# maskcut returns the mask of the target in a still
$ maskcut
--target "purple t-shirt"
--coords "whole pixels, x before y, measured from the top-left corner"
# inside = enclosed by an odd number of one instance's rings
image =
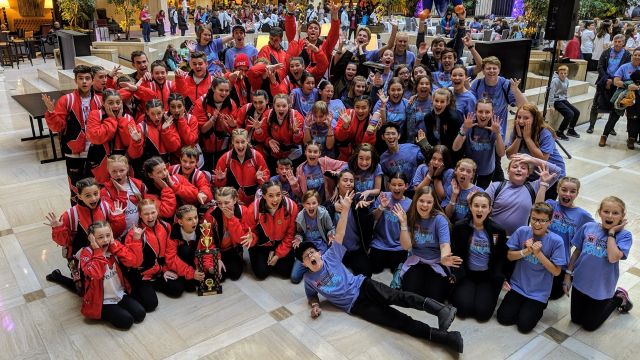
[[[463,219],[468,215],[469,209],[467,199],[470,194],[477,191],[482,191],[482,189],[476,185],[472,185],[469,189],[460,189],[457,199],[454,211],[452,215],[451,221],[454,223],[459,220]],[[448,176],[443,177],[443,185],[445,192],[445,198],[441,204],[441,206],[443,209],[450,203],[452,194],[451,180],[452,180],[454,171]]]
[[[388,150],[381,155],[380,162],[381,167],[384,174],[389,177],[398,172],[404,173],[407,177],[407,179],[413,179],[419,163],[423,163],[425,160],[420,148],[416,145],[407,143],[399,144],[399,149],[397,153],[392,153]]]
[[[421,164],[417,169],[412,179],[410,189],[413,189],[419,185],[424,179],[428,175],[429,169],[428,164]],[[445,169],[442,175],[443,179],[449,178],[450,179],[453,173],[453,169]]]
[[[221,38],[217,38],[212,40],[208,45],[202,46],[199,44],[196,45],[196,50],[204,52],[207,56],[208,69],[208,73],[212,75],[223,70],[213,62],[219,60],[218,55],[224,48],[224,46]]]
[[[342,244],[335,242],[327,251],[321,255],[323,262],[323,266],[319,271],[315,272],[307,271],[304,275],[305,292],[308,299],[312,298],[319,294],[326,298],[332,304],[348,313],[359,295],[362,283],[365,279],[364,275],[354,275],[343,265],[342,260],[347,250]]]
[[[477,165],[477,174],[481,176],[492,174],[495,169],[495,151],[496,135],[488,128],[473,127],[467,131],[464,146],[465,155],[475,161]]]
[[[400,223],[398,218],[390,209],[394,208],[396,204],[400,204],[406,213],[408,210],[412,200],[404,196],[402,200],[395,200],[390,192],[384,192],[385,196],[390,200],[388,208],[384,210],[376,224],[375,223],[373,238],[371,243],[371,247],[381,250],[392,251],[401,251],[403,250],[400,244]],[[380,206],[380,201],[378,196],[371,209],[373,211]]]
[[[309,241],[313,243],[318,249],[320,251],[324,253],[327,249],[327,244],[323,239],[317,224],[317,218],[311,218],[306,211],[303,210],[303,214],[305,222],[306,228],[304,234],[304,241]]]
[[[501,134],[504,140],[505,139],[507,126],[507,122],[509,115],[508,109],[509,105],[515,106],[516,100],[515,95],[511,89],[509,82],[506,78],[499,76],[497,85],[492,86],[488,86],[484,79],[477,79],[472,82],[471,89],[477,99],[488,98],[492,100],[494,113],[500,120],[501,130]]]
[[[355,175],[354,184],[354,188],[357,193],[360,193],[367,190],[373,190],[375,183],[375,178],[378,176],[382,176],[382,170],[380,164],[378,164],[373,172],[360,172]]]
[[[539,143],[539,147],[541,151],[545,154],[549,154],[548,162],[557,166],[560,170],[559,174],[559,178],[564,177],[566,174],[564,161],[557,148],[554,137],[549,129],[543,128],[540,134]],[[532,155],[526,145],[526,141],[522,141],[518,152]],[[538,177],[533,173],[530,179]],[[512,140],[509,146],[514,141],[512,136]]]
[[[258,53],[257,49],[252,45],[246,45],[242,48],[238,48],[234,47],[228,49],[225,53],[225,67],[231,71],[235,70],[233,66],[236,58],[239,54],[246,54],[249,59],[249,67],[252,66],[257,57]]]
[[[439,259],[441,257],[440,249],[440,245],[450,243],[450,237],[449,224],[445,216],[441,214],[437,214],[435,217],[431,217],[427,219],[419,219],[414,226],[414,234],[412,250],[412,254],[427,260]]]
[[[303,93],[301,88],[296,88],[292,90],[293,97],[293,101],[292,108],[300,112],[303,117],[310,113],[311,109],[316,101],[319,99],[318,89],[314,88],[311,93],[307,94]]]
[[[460,119],[464,119],[465,116],[469,113],[475,113],[475,109],[477,100],[473,92],[467,90],[460,94],[454,93],[456,105],[456,109],[458,113]]]
[[[526,297],[543,303],[547,303],[551,291],[553,280],[553,276],[532,253],[516,261],[515,268],[510,283],[512,290]],[[540,240],[542,243],[542,252],[554,265],[559,266],[566,265],[564,246],[562,239],[557,235],[551,232],[547,232]],[[528,226],[519,227],[512,235],[506,243],[510,250],[520,250],[524,248],[524,244],[526,240],[534,238],[532,229]]]
[[[593,222],[589,222],[578,229],[571,242],[581,252],[575,264],[573,271],[574,275],[573,280],[573,285],[580,291],[592,298],[598,300],[605,300],[613,297],[619,276],[619,262],[613,263],[609,263],[607,255],[607,240],[608,232],[603,229],[600,224]],[[627,259],[632,243],[632,234],[627,230],[621,230],[616,235],[616,243],[619,249],[624,255],[621,260]]]
[[[403,98],[399,102],[394,104],[390,101],[387,102],[386,107],[386,121],[392,123],[398,124],[401,129],[402,134],[406,126],[406,109],[408,106],[408,100]],[[381,101],[378,101],[375,105],[372,114],[379,110],[381,106]]]
[[[553,215],[548,230],[553,232],[560,236],[564,240],[567,264],[568,264],[570,258],[571,242],[575,234],[576,230],[585,224],[594,221],[593,217],[585,210],[579,207],[569,208],[561,205],[558,201],[549,199],[545,201],[553,208]]]
[[[324,175],[320,165],[311,166],[307,164],[303,164],[303,171],[305,179],[301,179],[306,182],[307,188],[309,190],[315,190],[319,192],[321,199],[324,199]]]
[[[474,229],[469,247],[468,268],[473,271],[484,271],[488,269],[490,256],[490,245],[488,236],[486,232],[487,231]]]
[[[340,99],[332,99],[328,104],[328,110],[332,117],[332,120],[331,125],[333,129],[335,129],[339,116],[339,115],[341,111],[346,109],[343,103]]]
[[[357,224],[354,215],[351,211],[347,222],[347,226],[345,230],[345,234],[343,240],[343,244],[347,251],[354,251],[360,249],[361,245],[359,233]],[[334,217],[333,222],[336,227],[341,215],[340,212],[336,211]]]

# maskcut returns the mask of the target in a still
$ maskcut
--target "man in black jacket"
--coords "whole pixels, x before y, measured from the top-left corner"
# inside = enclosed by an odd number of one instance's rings
[[[613,47],[603,51],[598,62],[598,67],[597,69],[599,74],[596,83],[596,94],[594,98],[590,113],[589,127],[586,133],[593,133],[595,123],[596,123],[599,110],[603,112],[610,112],[607,126],[611,128],[610,134],[615,136],[617,134],[612,130],[620,116],[615,111],[611,111],[612,107],[610,100],[616,89],[613,83],[615,73],[620,66],[631,61],[631,53],[624,49],[625,42],[624,35],[619,34],[613,37]]]

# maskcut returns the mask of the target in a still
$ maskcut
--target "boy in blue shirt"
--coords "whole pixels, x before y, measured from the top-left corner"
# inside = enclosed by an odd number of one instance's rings
[[[305,292],[311,308],[311,317],[315,319],[321,315],[321,311],[318,294],[322,294],[329,302],[348,313],[355,314],[368,321],[402,331],[410,335],[443,344],[460,353],[463,351],[463,339],[458,331],[447,331],[455,316],[456,308],[442,304],[432,299],[423,297],[413,293],[396,290],[363,275],[354,276],[341,262],[346,250],[342,243],[344,237],[354,192],[350,191],[345,197],[340,198],[342,209],[340,219],[337,224],[335,239],[330,248],[322,255],[312,242],[303,242],[295,251],[295,256],[310,270],[304,274]],[[394,308],[390,305],[423,310],[438,317],[439,328],[435,329],[422,322],[416,320]],[[401,231],[409,231],[406,227]]]

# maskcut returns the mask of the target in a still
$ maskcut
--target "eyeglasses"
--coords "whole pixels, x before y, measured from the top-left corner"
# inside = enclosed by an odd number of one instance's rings
[[[550,221],[547,219],[541,219],[531,218],[531,224],[537,225],[541,225],[546,223]]]
[[[310,257],[317,253],[317,251],[313,249],[311,249],[305,253],[302,257],[303,261],[308,258],[312,258]]]

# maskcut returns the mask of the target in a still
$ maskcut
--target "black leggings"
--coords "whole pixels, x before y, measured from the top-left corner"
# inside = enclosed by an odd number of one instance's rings
[[[410,269],[402,276],[402,289],[405,291],[412,292],[422,296],[431,298],[439,302],[443,302],[448,296],[450,292],[449,277],[444,277],[434,271],[430,265],[420,263],[410,267]]]
[[[604,136],[608,136],[615,126],[620,117],[615,110],[612,110],[609,114],[608,120],[605,126],[603,133]]]
[[[134,322],[138,323],[144,320],[146,313],[144,307],[132,297],[126,295],[116,304],[102,304],[101,319],[109,322],[116,328],[125,330],[130,329]]]
[[[571,307],[570,311],[571,317],[571,321],[582,326],[582,328],[588,331],[593,331],[600,327],[613,311],[622,304],[622,298],[615,296],[611,299],[597,300],[592,298],[573,287],[571,294]]]
[[[500,277],[495,277],[487,271],[468,271],[465,276],[456,283],[453,293],[451,297],[452,303],[457,309],[457,315],[461,317],[472,317],[482,322],[488,321],[492,316],[497,304],[502,284],[504,279]]]
[[[348,33],[347,40],[349,40],[352,36],[353,34],[354,36],[354,41],[355,39],[355,35],[356,29],[354,29],[350,28]]]
[[[78,204],[75,198],[77,194],[76,183],[80,180],[87,177],[92,176],[90,171],[88,171],[87,166],[87,158],[76,158],[66,157],[65,159],[68,178],[68,182],[70,190],[70,201],[72,206]]]
[[[402,250],[398,251],[394,251],[382,250],[374,248],[370,248],[369,257],[372,272],[377,274],[381,272],[385,269],[389,269],[393,273],[395,272],[399,265],[403,263],[407,258],[407,251]]]
[[[528,298],[518,293],[514,290],[507,291],[507,293],[497,311],[497,319],[500,324],[508,326],[515,324],[521,333],[528,333],[534,328],[542,316],[547,304],[539,301]]]
[[[359,295],[351,309],[351,313],[360,317],[367,321],[401,331],[415,337],[427,339],[430,339],[431,329],[429,325],[414,319],[393,307],[390,305],[395,305],[400,307],[424,310],[424,306],[425,298],[413,293],[393,289],[381,283],[366,277],[360,288]]]
[[[343,264],[349,268],[350,268],[354,275],[358,275],[361,274],[367,277],[371,277],[372,273],[371,265],[369,258],[362,248],[352,251],[347,251],[343,259]]]
[[[128,277],[132,287],[132,292],[131,296],[137,300],[144,307],[147,312],[152,312],[158,307],[158,300],[156,291],[159,291],[170,297],[175,298],[181,296],[184,291],[185,285],[185,281],[182,276],[175,280],[165,280],[164,277],[160,276],[153,280],[140,280],[139,275],[135,275]]]
[[[272,271],[285,279],[289,279],[292,271],[294,260],[293,252],[291,250],[288,255],[278,260],[274,266],[270,266],[267,264],[270,251],[275,251],[275,247],[261,246],[254,246],[249,249],[249,255],[252,269],[256,277],[261,281],[270,275]]]
[[[238,280],[241,276],[244,268],[244,261],[241,254],[243,254],[234,248],[221,252],[221,258],[226,270],[222,274],[222,279]]]

